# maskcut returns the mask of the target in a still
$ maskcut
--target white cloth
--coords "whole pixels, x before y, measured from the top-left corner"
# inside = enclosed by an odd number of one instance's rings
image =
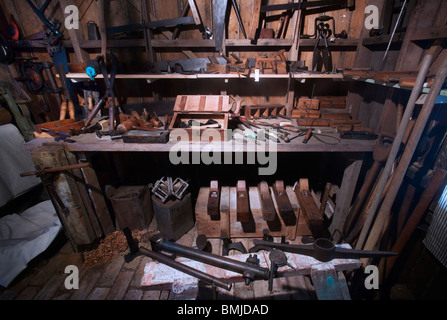
[[[20,214],[12,214],[0,218],[0,285],[6,287],[13,281],[18,274],[26,268],[28,262],[47,249],[62,228],[61,223],[52,202],[49,200],[40,203],[28,209]]]
[[[12,124],[9,124],[0,126],[0,207],[4,205],[9,201],[24,193],[33,187],[41,183],[40,179],[34,176],[26,177],[20,177],[20,173],[25,172],[35,171],[35,167],[30,154],[24,147],[25,142],[17,127]]]

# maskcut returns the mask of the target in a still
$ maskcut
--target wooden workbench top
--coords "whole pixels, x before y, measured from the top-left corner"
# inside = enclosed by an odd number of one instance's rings
[[[124,143],[121,139],[113,140],[109,137],[98,138],[94,133],[90,134],[85,134],[69,138],[77,142],[74,143],[67,143],[68,150],[74,152],[168,152],[172,151],[174,147],[181,150],[198,151],[209,151],[219,152],[217,151],[231,152],[264,151],[263,145],[257,145],[237,142],[233,140],[224,144],[220,142],[216,143],[200,142],[191,144],[187,143],[180,146],[183,142],[171,141],[165,144],[138,144]],[[372,152],[373,148],[375,144],[375,140],[370,141],[366,140],[342,139],[338,144],[325,144],[313,136],[307,144],[302,143],[303,137],[299,137],[288,143],[279,143],[275,144],[272,142],[265,144],[265,151],[290,152],[352,152],[357,153]],[[25,144],[26,149],[31,150],[45,143],[63,143],[48,139],[35,139]],[[331,143],[337,142],[337,139],[330,139],[326,137],[319,137]],[[337,138],[339,136],[335,131],[332,133],[325,133]],[[291,134],[290,137],[296,136]]]

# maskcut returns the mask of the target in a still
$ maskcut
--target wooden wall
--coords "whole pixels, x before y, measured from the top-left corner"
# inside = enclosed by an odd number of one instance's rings
[[[198,92],[218,94],[222,92],[239,95],[254,103],[284,103],[287,92],[287,80],[270,81],[267,85],[262,83],[248,86],[237,81],[220,80],[204,82],[184,82],[175,81],[164,83],[149,84],[143,80],[118,81],[120,95],[126,96],[128,103],[150,102],[157,99],[168,100],[175,99],[176,94]],[[363,29],[364,9],[368,2],[367,0],[356,0],[356,10],[350,11],[345,9],[323,13],[322,12],[304,16],[301,33],[314,34],[314,21],[317,16],[326,14],[334,17],[337,33],[346,30],[349,39],[358,39]],[[1,0],[0,4],[6,16],[13,15],[24,38],[44,29],[42,24],[25,0]],[[106,0],[106,22],[109,27],[140,22],[142,0]],[[160,20],[180,17],[187,0],[145,0],[151,19]],[[113,48],[125,70],[135,72],[143,72],[148,60],[143,48]],[[310,96],[316,87],[322,96],[328,92],[343,95],[347,94],[345,86],[325,81],[315,81],[313,86],[309,81],[304,84],[294,83],[297,96]],[[94,21],[99,25],[99,10],[95,0],[70,0],[78,6],[84,35],[87,40],[87,22]],[[356,55],[356,47],[337,47],[332,50],[333,62],[337,68],[350,68],[354,66]],[[249,32],[254,11],[254,1],[244,0],[237,0],[246,31]],[[195,0],[204,24],[213,30],[212,11],[212,0]],[[185,59],[186,57],[179,48],[156,48],[156,60],[164,60]],[[231,9],[227,29],[227,39],[243,39],[234,9]],[[63,22],[64,19],[59,1],[53,0],[46,12],[51,19],[57,18]],[[313,45],[301,46],[298,59],[303,60],[309,68],[312,62]],[[181,31],[179,39],[202,39],[201,32],[197,29]],[[192,51],[196,56],[205,58],[219,53],[192,47],[186,49]],[[241,48],[241,52],[235,52],[243,57],[254,57],[264,51],[252,52],[250,48]],[[47,52],[24,52],[23,55],[33,54],[41,61],[50,61]],[[285,0],[264,0],[262,4],[274,4],[285,3]],[[266,27],[277,30],[278,20],[267,23]],[[154,33],[153,39],[167,39],[162,33]],[[289,23],[286,39],[291,37],[293,23]],[[99,50],[88,50],[91,58],[99,54]],[[278,51],[277,47],[265,47],[260,50]],[[72,51],[69,56],[71,62],[78,62]],[[36,0],[36,4],[42,4],[44,0]],[[69,38],[68,32],[64,31],[65,39]],[[282,12],[271,12],[276,15]]]

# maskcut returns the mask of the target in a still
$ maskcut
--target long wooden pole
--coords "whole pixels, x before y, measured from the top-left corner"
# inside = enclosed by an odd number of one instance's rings
[[[447,55],[443,61],[441,66],[438,71],[434,82],[426,98],[426,100],[418,117],[406,147],[394,174],[391,186],[386,195],[364,248],[366,250],[374,249],[378,241],[385,222],[386,221],[405,175],[421,136],[425,128],[434,106],[437,98],[443,85],[447,75]],[[401,120],[408,122],[408,119]]]
[[[445,180],[447,172],[443,169],[437,168],[433,174],[432,178],[429,184],[423,193],[412,213],[410,216],[397,240],[393,246],[391,250],[392,252],[401,253],[414,231],[423,217],[438,190],[442,185]],[[398,256],[388,258],[386,265],[386,277],[388,277],[394,265],[398,258]]]
[[[399,127],[393,142],[388,158],[378,182],[378,187],[366,217],[365,223],[359,237],[358,241],[356,245],[356,249],[362,249],[373,221],[384,189],[391,172],[393,165],[401,146],[402,141],[406,131],[407,126],[413,114],[414,108],[421,92],[425,79],[427,73],[432,61],[433,56],[429,54],[425,56],[412,91]],[[432,93],[437,90],[433,87],[429,93]],[[440,93],[439,92],[436,92],[436,96]]]

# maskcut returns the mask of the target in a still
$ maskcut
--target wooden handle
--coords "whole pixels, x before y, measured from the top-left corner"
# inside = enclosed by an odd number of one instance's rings
[[[68,102],[68,108],[70,120],[71,119],[75,121],[76,119],[74,103],[71,101]]]
[[[313,133],[311,129],[309,129],[306,134],[305,139],[304,137],[303,143],[305,144],[309,141],[312,136]]]
[[[60,108],[60,119],[58,120],[65,120],[67,113],[67,111],[68,105],[66,101],[63,101]]]

